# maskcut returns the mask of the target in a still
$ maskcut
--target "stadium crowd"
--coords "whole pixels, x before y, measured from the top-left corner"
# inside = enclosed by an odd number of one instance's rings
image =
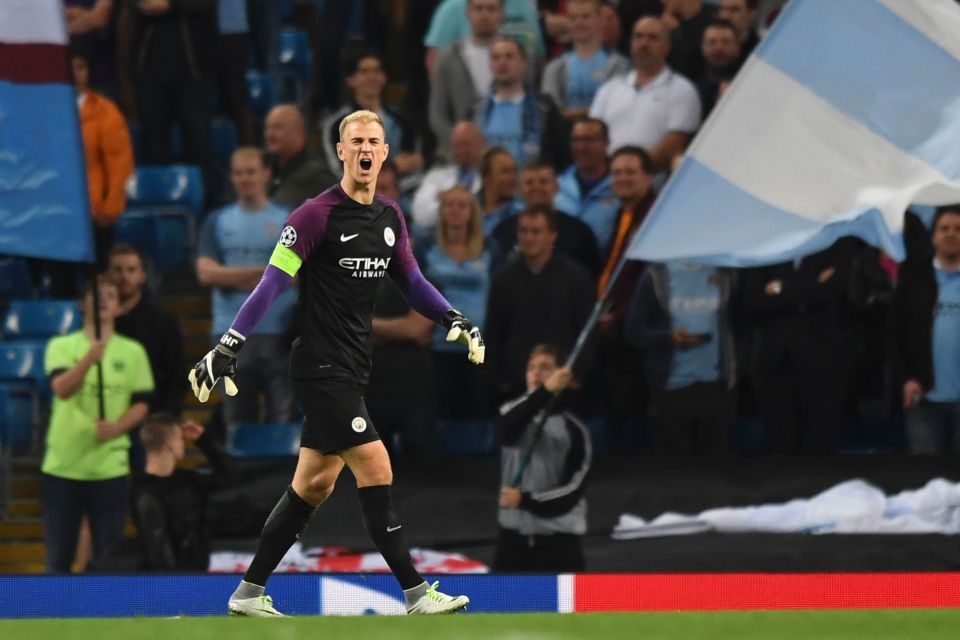
[[[599,297],[609,301],[563,389],[600,452],[719,456],[748,453],[831,454],[846,450],[880,450],[927,454],[953,451],[960,425],[960,324],[960,206],[942,207],[931,221],[906,213],[907,260],[899,264],[853,237],[791,263],[736,270],[689,263],[644,264],[633,260],[613,279],[637,229],[694,135],[774,19],[781,2],[766,0],[409,0],[67,0],[67,19],[100,263],[116,287],[115,330],[142,341],[152,368],[151,412],[179,414],[187,389],[180,327],[143,288],[153,255],[114,238],[114,227],[124,211],[125,185],[136,168],[180,162],[201,168],[204,210],[193,255],[196,281],[212,293],[211,342],[223,332],[262,273],[288,212],[334,183],[341,173],[335,150],[340,119],[357,108],[380,114],[391,151],[377,189],[401,203],[423,273],[454,306],[483,328],[488,361],[477,369],[444,340],[444,332],[411,309],[388,278],[382,284],[372,331],[375,365],[368,394],[372,419],[395,455],[441,453],[446,429],[494,429],[494,418],[531,392],[527,361],[546,352],[561,366]],[[225,422],[296,419],[285,366],[291,336],[296,334],[296,291],[290,290],[248,340],[236,379],[247,394],[224,403]],[[32,263],[37,295],[76,296],[75,272]],[[232,122],[235,147],[219,156],[211,151],[213,119]],[[111,482],[116,474],[63,472],[49,459],[43,469],[52,478]],[[62,448],[56,405],[48,437],[48,456]],[[53,571],[69,564],[69,540],[60,540]],[[100,438],[123,437],[135,426],[128,420]],[[152,433],[146,449],[163,451],[164,436]],[[196,440],[203,429],[187,422],[183,433]],[[519,505],[519,494],[502,499],[501,506]],[[252,90],[266,79],[268,99]],[[100,344],[83,361],[100,359]]]

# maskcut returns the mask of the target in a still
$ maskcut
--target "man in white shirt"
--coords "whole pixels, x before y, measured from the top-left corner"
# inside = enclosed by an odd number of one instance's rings
[[[463,121],[454,126],[450,135],[449,146],[451,153],[451,163],[434,166],[426,173],[420,186],[414,194],[411,213],[415,227],[423,235],[432,236],[438,219],[440,193],[458,184],[466,185],[475,195],[481,188],[480,173],[478,167],[485,144],[485,140],[478,126],[473,121]]]
[[[429,103],[429,124],[438,141],[438,153],[449,157],[450,149],[447,145],[454,124],[468,118],[474,103],[488,92],[493,79],[490,58],[490,48],[503,20],[502,0],[468,0],[466,14],[471,27],[470,35],[443,49],[438,56],[431,79],[431,87]]]
[[[648,149],[656,171],[661,172],[667,170],[671,158],[682,151],[700,124],[701,108],[696,89],[691,82],[668,67],[666,61],[670,48],[669,35],[662,21],[655,17],[646,17],[637,21],[632,30],[630,51],[634,66],[634,71],[610,80],[600,88],[590,108],[590,116],[604,121],[610,130],[610,143],[608,149],[611,153],[622,146],[633,145]]]

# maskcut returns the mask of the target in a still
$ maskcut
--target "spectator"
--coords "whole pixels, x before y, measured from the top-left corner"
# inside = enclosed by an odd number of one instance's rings
[[[566,257],[553,253],[558,229],[553,209],[545,206],[531,206],[520,212],[518,222],[518,242],[522,259],[509,264],[495,276],[491,285],[487,309],[486,327],[487,361],[497,392],[506,399],[522,394],[526,388],[521,373],[525,368],[526,358],[533,346],[543,341],[566,348],[572,347],[591,310],[594,300],[594,281],[587,271]]]
[[[517,199],[517,162],[503,146],[492,146],[485,150],[480,160],[481,189],[477,196],[484,214],[483,219],[484,235],[489,236],[500,222],[516,215],[520,208],[520,204]]]
[[[412,197],[408,194],[401,193],[400,188],[399,175],[395,164],[388,157],[383,163],[381,167],[381,171],[378,177],[377,192],[397,202],[403,210],[404,220],[409,229],[409,216],[406,212],[410,210]]]
[[[276,63],[277,41],[285,7],[271,0],[247,0],[248,25],[250,34],[251,62],[258,71],[265,73],[270,71]]]
[[[253,117],[249,106],[246,70],[249,59],[250,40],[247,5],[247,0],[218,0],[219,43],[216,52],[216,79],[222,106],[233,122],[241,145],[249,145],[254,144]]]
[[[233,154],[231,161],[231,181],[238,197],[237,202],[212,213],[204,222],[198,242],[196,267],[199,284],[212,288],[212,315],[211,336],[221,335],[228,328],[251,290],[258,284],[289,213],[267,199],[266,186],[270,175],[261,150],[243,146]],[[241,395],[224,397],[224,421],[229,427],[238,422],[259,422],[261,413],[258,403],[259,391],[265,394],[267,420],[271,422],[287,422],[293,419],[294,402],[288,376],[285,356],[297,302],[297,291],[291,287],[282,293],[258,325],[253,335],[246,336],[246,356],[236,375],[237,387],[246,391]]]
[[[607,295],[608,308],[600,317],[595,337],[601,360],[602,392],[605,399],[608,437],[615,447],[627,446],[627,436],[639,429],[638,419],[646,413],[647,383],[643,375],[640,353],[625,342],[623,335],[623,322],[645,263],[635,260],[624,260],[624,256],[654,201],[652,189],[652,162],[643,148],[629,146],[618,149],[613,155],[610,162],[611,186],[620,203],[614,227],[615,231],[609,244],[605,249],[602,270],[597,285],[597,298],[605,295],[608,284],[612,287]],[[610,281],[622,261],[623,265],[615,282]]]
[[[673,156],[682,152],[700,123],[700,106],[694,85],[665,65],[670,43],[663,23],[659,18],[647,17],[637,21],[632,30],[631,55],[635,71],[607,81],[599,90],[590,109],[590,116],[604,121],[610,132],[610,152],[627,145],[640,146],[648,151],[658,172],[666,171]]]
[[[502,446],[501,461],[501,485],[498,518],[500,529],[493,565],[495,571],[576,572],[585,570],[581,537],[587,530],[585,482],[592,460],[591,437],[582,421],[563,407],[562,399],[551,405],[555,395],[563,393],[572,383],[572,371],[561,367],[558,349],[540,343],[531,350],[526,366],[526,394],[503,406],[496,422],[497,437]],[[541,412],[549,406],[549,414],[543,422],[542,431],[537,429]],[[513,485],[527,455],[531,456],[518,483]]]
[[[499,264],[500,253],[496,246],[486,242],[483,227],[483,215],[479,203],[465,186],[456,185],[441,194],[440,217],[437,227],[436,241],[423,252],[420,264],[424,274],[456,309],[469,317],[479,326],[485,326],[486,305],[492,276]],[[481,388],[481,371],[462,358],[462,354],[454,343],[446,342],[446,329],[438,327],[433,331],[432,346],[434,365],[437,375],[436,394],[440,418],[477,418],[483,414],[483,399],[478,392]]]
[[[467,120],[455,125],[450,133],[451,163],[432,167],[427,171],[413,198],[411,213],[416,230],[423,236],[432,236],[437,222],[440,193],[458,184],[468,187],[475,195],[481,188],[479,166],[485,143],[482,133],[475,123]]]
[[[318,185],[328,184],[336,180],[321,157],[314,157],[306,150],[306,132],[303,116],[294,105],[282,104],[272,108],[266,117],[264,139],[270,162],[271,180],[269,186],[269,196],[272,201],[284,208],[293,209],[318,193]]]
[[[555,199],[556,207],[581,220],[591,228],[599,247],[605,248],[610,241],[619,203],[612,191],[607,152],[609,137],[607,128],[603,121],[595,118],[585,118],[574,123],[571,138],[573,164],[559,176],[559,191]]]
[[[209,195],[213,172],[209,157],[209,126],[208,85],[216,54],[214,45],[217,41],[217,0],[194,0],[190,2],[173,2],[169,0],[126,0],[124,4],[132,17],[131,49],[131,71],[136,94],[136,105],[142,132],[143,161],[147,164],[167,164],[173,161],[171,129],[174,122],[179,122],[184,161],[204,168],[204,181]]]
[[[701,71],[703,62],[700,51],[700,45],[703,39],[703,32],[706,26],[714,17],[714,9],[705,7],[702,0],[663,0],[664,8],[662,19],[670,33],[671,43],[669,61],[670,67],[690,79],[698,75]]]
[[[117,88],[116,42],[114,36],[114,0],[65,0],[64,5],[67,32],[72,46],[84,50],[88,55],[87,61],[90,68],[89,85],[100,93],[116,100]]]
[[[619,52],[619,45],[622,34],[622,22],[615,6],[608,0],[601,0],[599,5],[600,13],[600,39],[602,47],[606,50],[612,52],[616,51]]]
[[[890,324],[898,266],[895,261],[879,249],[863,243],[852,263],[849,293],[850,318],[853,332],[853,347],[844,412],[857,420],[862,428],[876,432],[876,427],[883,425],[902,408],[900,394],[891,383],[893,379],[893,355]]]
[[[740,46],[740,58],[737,67],[741,66],[757,46],[760,40],[755,28],[757,17],[759,0],[720,0],[717,10],[717,18],[729,22],[735,30],[737,40]]]
[[[839,325],[839,313],[847,291],[852,239],[844,238],[825,250],[805,257],[798,261],[752,269],[743,273],[743,298],[746,311],[752,315],[757,324],[755,340],[759,410],[767,428],[769,449],[774,453],[788,454],[803,453],[831,454],[835,451],[842,410],[843,388],[839,373],[844,366]]]
[[[94,239],[98,267],[105,267],[110,247],[113,243],[115,223],[126,207],[126,183],[134,168],[133,151],[126,121],[116,104],[104,96],[90,89],[90,74],[89,59],[85,53],[74,50],[71,54],[71,67],[78,100],[91,212],[94,223]]]
[[[567,125],[552,99],[547,96],[528,91],[524,84],[527,62],[525,51],[518,41],[500,37],[491,46],[491,64],[493,75],[493,85],[491,93],[475,104],[474,118],[488,143],[505,147],[518,162],[540,158],[549,162],[559,169],[569,163],[569,151],[567,143]]]
[[[231,474],[231,462],[225,451],[214,442],[200,425],[188,420],[182,421],[169,414],[157,413],[146,418],[140,434],[147,455],[145,472],[133,475],[130,499],[131,517],[136,528],[142,561],[139,570],[151,572],[204,572],[208,569],[211,546],[207,509],[209,494]],[[183,459],[186,442],[192,442],[203,452],[212,466],[212,471],[178,468],[178,463]]]
[[[566,256],[579,264],[592,274],[596,272],[598,265],[598,252],[596,239],[591,229],[581,220],[566,213],[555,209],[557,228],[556,252]],[[521,171],[520,189],[524,206],[544,206],[552,209],[558,190],[556,173],[552,165],[542,162],[530,162]],[[492,237],[503,251],[512,259],[520,255],[517,246],[517,216],[510,216],[499,222],[493,230]]]
[[[74,557],[82,518],[86,516],[90,522],[95,559],[105,556],[123,537],[130,442],[127,433],[145,418],[153,383],[147,354],[138,342],[115,333],[114,322],[118,309],[117,289],[104,275],[86,287],[82,295],[83,327],[75,332],[52,338],[46,347],[44,365],[54,395],[41,470],[43,474],[43,507],[46,573],[68,573]],[[98,286],[100,327],[96,338],[93,286]]]
[[[897,286],[895,317],[897,321],[895,334],[904,381],[902,389],[908,451],[912,454],[943,454],[956,451],[960,445],[960,337],[958,319],[960,312],[960,204],[938,207],[932,226],[933,260],[928,258],[919,264],[910,255],[901,268],[902,276]]]
[[[357,110],[367,110],[377,113],[384,123],[385,139],[390,146],[391,158],[399,174],[401,192],[406,192],[416,187],[422,178],[424,161],[419,151],[420,141],[411,125],[397,112],[384,106],[383,93],[387,80],[381,56],[371,50],[361,50],[348,61],[346,67],[346,83],[352,94],[352,101],[346,104],[323,120],[322,129],[325,136],[325,148],[328,166],[339,166],[341,162],[337,155],[336,144],[340,140],[339,127],[344,117]]]
[[[114,246],[109,255],[108,273],[118,292],[119,304],[115,325],[117,332],[135,340],[144,346],[150,361],[155,387],[151,403],[151,410],[179,415],[187,388],[184,376],[183,339],[181,328],[176,317],[147,295],[145,288],[147,274],[142,254],[132,245],[122,243]]]
[[[444,0],[434,13],[429,29],[424,39],[424,44],[427,48],[425,63],[428,73],[432,76],[440,50],[469,35],[471,28],[467,15],[468,0]],[[501,35],[513,38],[522,44],[528,59],[542,60],[545,50],[537,14],[533,5],[527,0],[502,0],[503,19],[500,30]]]
[[[628,28],[621,34],[621,38],[618,48],[621,52],[629,54],[631,49],[632,37],[630,29],[640,19],[644,17],[662,17],[664,11],[663,0],[616,0],[615,4],[620,24]]]
[[[609,280],[632,243],[633,237],[646,217],[654,199],[651,187],[653,166],[649,155],[643,148],[628,146],[618,149],[612,156],[610,163],[611,188],[619,203],[614,223],[614,232],[606,248],[603,267],[598,283],[598,296],[603,295]],[[611,293],[616,308],[623,307],[624,311],[639,272],[637,261],[631,261],[624,268]],[[630,277],[632,271],[635,277]]]
[[[542,93],[552,98],[566,118],[570,121],[586,116],[594,96],[602,83],[617,75],[629,72],[630,64],[626,57],[618,52],[604,49],[601,41],[600,0],[571,0],[567,5],[566,14],[570,23],[570,32],[573,46],[571,50],[549,62],[544,71],[541,88]]]
[[[648,266],[637,288],[624,324],[624,335],[628,343],[642,352],[644,372],[650,388],[649,415],[655,451],[662,454],[723,456],[729,453],[730,428],[734,413],[733,387],[736,367],[730,318],[732,282],[729,273],[699,264],[671,262]]]
[[[715,20],[707,25],[704,31],[701,49],[704,61],[702,72],[692,79],[697,89],[705,120],[719,99],[721,83],[731,81],[738,69],[740,62],[740,47],[733,28],[729,23],[719,20]]]
[[[446,141],[451,140],[454,124],[469,118],[475,103],[488,93],[493,79],[491,67],[491,46],[503,19],[502,0],[468,0],[466,12],[471,28],[471,33],[440,51],[431,80],[429,104],[429,115],[430,127],[438,142],[438,154],[449,159],[452,150]]]
[[[429,347],[434,323],[411,308],[392,278],[383,278],[377,294],[371,330],[373,341],[373,362],[366,395],[370,416],[388,449],[394,454],[425,455],[436,453],[436,420],[433,361]],[[381,167],[380,179],[384,175]]]

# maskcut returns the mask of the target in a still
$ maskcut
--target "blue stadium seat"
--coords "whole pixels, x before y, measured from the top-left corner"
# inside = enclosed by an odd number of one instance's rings
[[[277,66],[279,71],[278,78],[278,96],[281,101],[304,103],[312,74],[312,52],[307,33],[299,29],[283,28],[278,35]]]
[[[210,142],[212,155],[217,162],[228,167],[230,159],[233,153],[237,148],[239,143],[236,128],[232,121],[218,118],[212,121],[210,127]]]
[[[192,165],[173,164],[138,167],[128,181],[126,187],[129,208],[164,206],[185,208],[198,218],[203,215],[204,188],[200,168]]]
[[[269,74],[258,71],[254,69],[249,69],[246,73],[247,86],[248,92],[248,99],[251,109],[257,117],[262,119],[266,114],[276,103],[276,95],[273,77]]]
[[[0,258],[0,300],[9,300],[19,298],[29,298],[33,292],[31,276],[25,260],[18,258]]]
[[[256,423],[238,423],[231,428],[227,447],[230,455],[239,458],[262,458],[294,456],[298,454],[302,422],[287,423],[262,424]]]
[[[304,83],[309,83],[312,59],[312,51],[307,33],[303,30],[291,28],[284,28],[278,33],[278,42],[277,61],[280,67],[296,72]]]
[[[0,342],[0,383],[8,387],[12,385],[43,398],[49,397],[50,393],[48,381],[44,369],[44,357],[46,340],[14,340]]]
[[[187,268],[190,264],[195,235],[194,217],[181,209],[166,209],[159,206],[127,210],[118,220],[116,226],[116,240],[132,244],[140,250],[153,267],[161,271]]]
[[[81,327],[81,318],[79,309],[74,301],[68,300],[14,300],[9,307],[4,321],[3,330],[5,339],[18,338],[47,338],[54,335],[61,335]]]
[[[30,393],[16,386],[0,384],[0,441],[6,453],[20,454],[29,452],[33,444],[33,400]]]

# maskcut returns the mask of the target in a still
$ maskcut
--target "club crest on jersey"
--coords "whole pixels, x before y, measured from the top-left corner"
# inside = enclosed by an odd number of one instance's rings
[[[356,433],[361,433],[366,430],[367,424],[364,418],[358,416],[353,419],[351,423],[351,427]]]
[[[395,236],[394,231],[389,227],[384,228],[384,238],[385,242],[388,246],[393,247],[395,243]]]
[[[358,278],[382,278],[386,273],[391,258],[349,257],[339,259],[338,263],[342,268],[352,271],[351,277]]]
[[[284,227],[280,236],[279,243],[285,247],[289,248],[295,244],[297,240],[297,231],[290,225]]]

